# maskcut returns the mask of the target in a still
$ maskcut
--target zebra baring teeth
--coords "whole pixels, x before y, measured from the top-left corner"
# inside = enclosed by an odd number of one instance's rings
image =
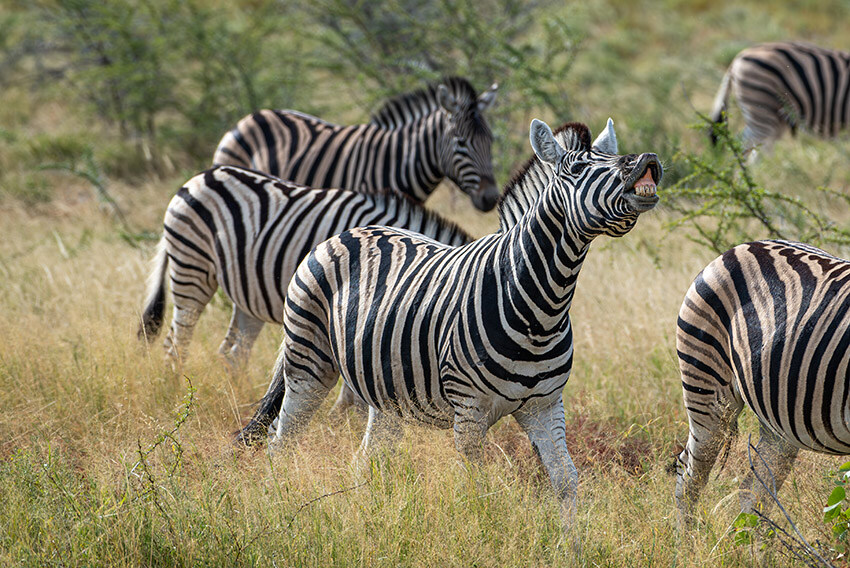
[[[287,291],[284,313],[284,337],[266,399],[283,398],[271,446],[276,449],[295,440],[341,375],[347,386],[371,408],[361,451],[366,452],[398,430],[393,421],[398,418],[454,429],[456,448],[473,461],[480,460],[485,433],[501,416],[514,415],[538,453],[560,501],[567,526],[574,514],[578,475],[567,448],[562,393],[573,363],[573,335],[569,313],[578,275],[593,240],[600,235],[619,237],[632,230],[641,212],[651,209],[658,197],[647,187],[660,181],[662,170],[654,154],[619,156],[612,123],[594,143],[586,126],[572,122],[554,133],[544,122],[533,120],[529,137],[536,156],[509,182],[499,209],[502,230],[460,247],[450,247],[411,232],[388,227],[366,227],[346,231],[318,245],[298,267]]]
[[[638,157],[632,169],[626,176],[626,184],[628,189],[624,192],[624,196],[632,207],[639,212],[644,212],[653,208],[659,201],[657,194],[657,182],[662,168],[654,154],[645,154]]]
[[[634,188],[637,195],[644,197],[655,196],[656,194],[656,185],[652,177],[651,171],[647,170],[645,174],[637,181]]]

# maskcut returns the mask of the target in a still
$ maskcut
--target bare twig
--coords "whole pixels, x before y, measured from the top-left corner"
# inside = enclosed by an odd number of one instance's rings
[[[329,497],[345,493],[350,492],[366,485],[372,481],[373,475],[370,465],[370,474],[368,478],[361,482],[355,485],[321,495],[310,500],[300,505],[298,509],[293,513],[287,526],[287,530],[291,527],[299,513],[306,508],[314,503]]]
[[[783,514],[795,534],[790,534],[757,508],[755,514],[773,529],[783,546],[799,560],[805,562],[808,566],[817,567],[836,568],[834,564],[825,559],[803,536],[782,504],[777,494],[775,478],[766,461],[757,448],[753,445],[750,437],[748,441],[748,449],[747,453],[750,470],[756,480],[767,493],[771,500]],[[770,479],[765,480],[756,470],[753,459],[754,452]]]

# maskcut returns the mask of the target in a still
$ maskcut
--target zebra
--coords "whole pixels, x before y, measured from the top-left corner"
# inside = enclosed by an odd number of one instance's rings
[[[236,165],[261,171],[302,185],[320,188],[341,188],[357,191],[371,191],[390,188],[418,202],[424,202],[444,177],[448,177],[465,193],[469,195],[475,207],[485,212],[493,209],[499,197],[492,170],[491,153],[492,133],[482,113],[495,102],[497,84],[478,95],[468,81],[454,76],[426,88],[391,99],[373,115],[369,123],[347,126],[335,125],[309,115],[289,110],[262,110],[245,117],[220,141],[213,158],[214,165]]]
[[[535,119],[530,128],[530,142],[538,159],[553,172],[545,188],[531,188],[537,196],[529,210],[512,227],[455,249],[401,229],[374,227],[351,229],[317,246],[298,267],[287,291],[284,318],[284,337],[265,401],[285,391],[270,447],[274,451],[291,440],[305,426],[341,373],[346,385],[371,407],[361,450],[363,454],[393,434],[397,418],[454,430],[456,448],[473,462],[480,460],[484,434],[500,417],[511,414],[519,422],[539,454],[558,495],[567,525],[572,517],[577,486],[577,471],[566,448],[563,392],[573,361],[573,341],[569,310],[578,274],[593,239],[598,235],[621,236],[632,230],[640,214],[653,208],[659,199],[655,189],[663,171],[655,154],[618,156],[614,141],[603,134],[593,145],[586,125],[571,122],[562,131],[562,147],[547,124]],[[501,211],[526,197],[515,193],[524,185],[516,180],[506,191]],[[262,402],[254,421],[267,419]]]
[[[753,151],[751,159],[755,159],[755,149],[758,145],[767,152],[787,128],[794,134],[799,125],[821,136],[831,137],[850,124],[850,53],[796,42],[762,44],[745,49],[736,56],[725,74],[715,97],[710,119],[714,124],[724,121],[730,90],[734,92],[745,121],[743,136],[745,150]],[[713,127],[711,133],[712,144],[716,144],[717,138]]]
[[[158,334],[164,321],[166,282],[169,278],[174,305],[171,329],[166,339],[167,355],[178,363],[182,360],[199,316],[220,286],[233,305],[232,317],[226,336],[219,349],[231,366],[236,367],[246,364],[252,346],[265,323],[282,323],[285,288],[300,261],[318,243],[346,229],[360,225],[388,224],[419,232],[450,246],[457,246],[473,240],[464,231],[409,199],[389,191],[361,193],[335,189],[318,189],[301,186],[254,171],[232,166],[218,166],[198,174],[186,182],[171,200],[164,218],[164,229],[153,261],[139,335],[150,340]],[[345,391],[341,394],[340,403],[349,401]]]
[[[719,452],[731,444],[739,415],[746,404],[758,416],[761,435],[756,448],[764,463],[756,456],[753,461],[757,475],[769,481],[768,466],[778,491],[787,476],[800,448],[835,455],[850,455],[850,384],[848,372],[850,353],[850,263],[811,246],[795,242],[768,240],[737,245],[708,264],[690,286],[679,312],[676,342],[689,430],[687,445],[678,457],[675,496],[680,526],[691,526],[693,510]],[[741,484],[740,508],[747,513],[766,506],[767,491],[750,472]]]
[[[534,203],[553,175],[553,170],[533,154],[530,159],[516,171],[511,180],[505,187],[505,193],[499,204],[500,231],[506,232],[517,223]],[[249,424],[244,428],[237,438],[237,442],[251,445],[261,440],[266,432],[267,428],[276,429],[271,424],[274,415],[278,414],[284,397],[283,382],[278,382],[275,389],[270,388],[262,400]],[[602,148],[609,153],[617,154],[617,140],[613,125],[613,120],[609,118],[604,131],[593,144],[594,148]],[[334,410],[342,410],[358,402],[358,398],[343,384],[341,392],[334,406]],[[558,142],[563,146],[567,146],[571,141],[573,134],[568,123],[556,129],[553,134]]]

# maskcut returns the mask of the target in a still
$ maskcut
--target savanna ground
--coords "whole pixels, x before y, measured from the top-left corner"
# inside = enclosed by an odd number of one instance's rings
[[[375,460],[365,478],[350,467],[365,423],[357,414],[327,418],[330,400],[292,453],[269,458],[263,451],[235,451],[229,442],[265,389],[280,337],[273,325],[264,329],[245,374],[231,376],[215,353],[230,319],[226,298],[217,295],[200,320],[185,368],[178,376],[163,360],[161,341],[142,346],[135,335],[149,261],[166,204],[180,183],[206,164],[223,129],[256,106],[295,107],[339,122],[366,120],[369,105],[404,82],[378,81],[392,65],[334,57],[336,45],[318,32],[334,26],[313,11],[260,2],[213,5],[229,34],[209,67],[243,56],[258,81],[250,97],[178,87],[169,96],[188,103],[148,108],[118,89],[129,101],[120,113],[96,96],[142,63],[115,70],[77,57],[72,30],[80,2],[0,3],[4,34],[0,86],[0,517],[0,564],[27,566],[328,566],[705,566],[796,565],[776,542],[736,547],[729,529],[738,512],[736,487],[746,470],[746,440],[756,423],[747,411],[726,467],[715,471],[700,502],[698,527],[686,535],[675,534],[671,466],[687,435],[674,347],[675,316],[690,281],[717,253],[693,241],[692,227],[670,228],[677,215],[666,200],[623,239],[595,242],[581,275],[572,312],[576,338],[574,371],[565,391],[569,448],[582,475],[576,533],[583,543],[579,559],[571,555],[548,484],[515,421],[503,419],[489,433],[484,465],[467,467],[454,450],[451,433],[410,427],[398,453]],[[738,50],[757,41],[794,38],[848,50],[846,24],[850,9],[844,2],[740,3],[734,7],[710,2],[673,1],[513,6],[529,12],[530,28],[511,37],[536,59],[525,65],[482,66],[477,49],[505,54],[496,29],[479,29],[472,47],[456,36],[442,39],[438,71],[475,76],[478,89],[497,79],[502,85],[501,104],[490,118],[497,136],[494,157],[501,181],[530,154],[525,137],[529,118],[585,121],[595,132],[614,116],[623,152],[656,151],[669,172],[659,192],[688,173],[674,157],[678,151],[715,160],[702,133],[688,128],[709,105],[727,64]],[[846,193],[850,177],[847,140],[826,142],[804,135],[786,139],[751,171],[760,185],[799,197],[842,227],[849,219],[845,207],[814,190],[821,185]],[[806,538],[840,549],[821,516],[832,482],[827,475],[844,460],[805,453],[779,496]],[[443,186],[427,203],[477,236],[497,229],[497,215],[477,213],[457,190]],[[560,17],[575,45],[561,52],[563,76],[522,75],[523,69],[545,70],[547,22]],[[43,165],[55,163],[98,176],[126,218],[121,220],[88,179]],[[250,37],[253,11],[284,26]],[[475,4],[438,2],[416,4],[449,13]],[[140,89],[176,81],[174,73],[144,77]],[[279,56],[295,49],[298,60],[284,58],[276,71],[264,48]],[[203,88],[200,57],[187,65]],[[110,2],[109,6],[167,6],[163,3]],[[419,67],[405,87],[430,77]],[[200,104],[205,95],[226,106]],[[740,129],[740,117],[732,111],[732,129]],[[261,49],[244,53],[239,41]],[[404,3],[386,2],[390,14]],[[326,2],[329,11],[349,3]],[[243,85],[229,75],[220,80]]]

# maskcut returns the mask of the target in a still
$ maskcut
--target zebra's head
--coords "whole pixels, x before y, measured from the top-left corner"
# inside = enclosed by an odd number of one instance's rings
[[[490,107],[495,99],[497,84],[493,84],[490,88],[476,97],[460,92],[452,92],[444,83],[437,86],[437,100],[446,117],[444,133],[439,148],[441,166],[445,175],[470,197],[475,207],[483,211],[491,211],[499,200],[499,189],[494,180],[491,155],[492,134],[482,112]]]
[[[639,215],[654,208],[658,201],[656,187],[662,176],[663,171],[657,156],[652,153],[618,155],[617,143],[612,120],[609,119],[606,129],[592,143],[589,129],[584,124],[572,123],[563,128],[556,139],[548,125],[536,119],[531,122],[530,141],[535,153],[541,161],[553,168],[554,172],[548,191],[555,191],[562,197],[567,216],[576,231],[591,238],[597,235],[622,236],[634,226]]]

